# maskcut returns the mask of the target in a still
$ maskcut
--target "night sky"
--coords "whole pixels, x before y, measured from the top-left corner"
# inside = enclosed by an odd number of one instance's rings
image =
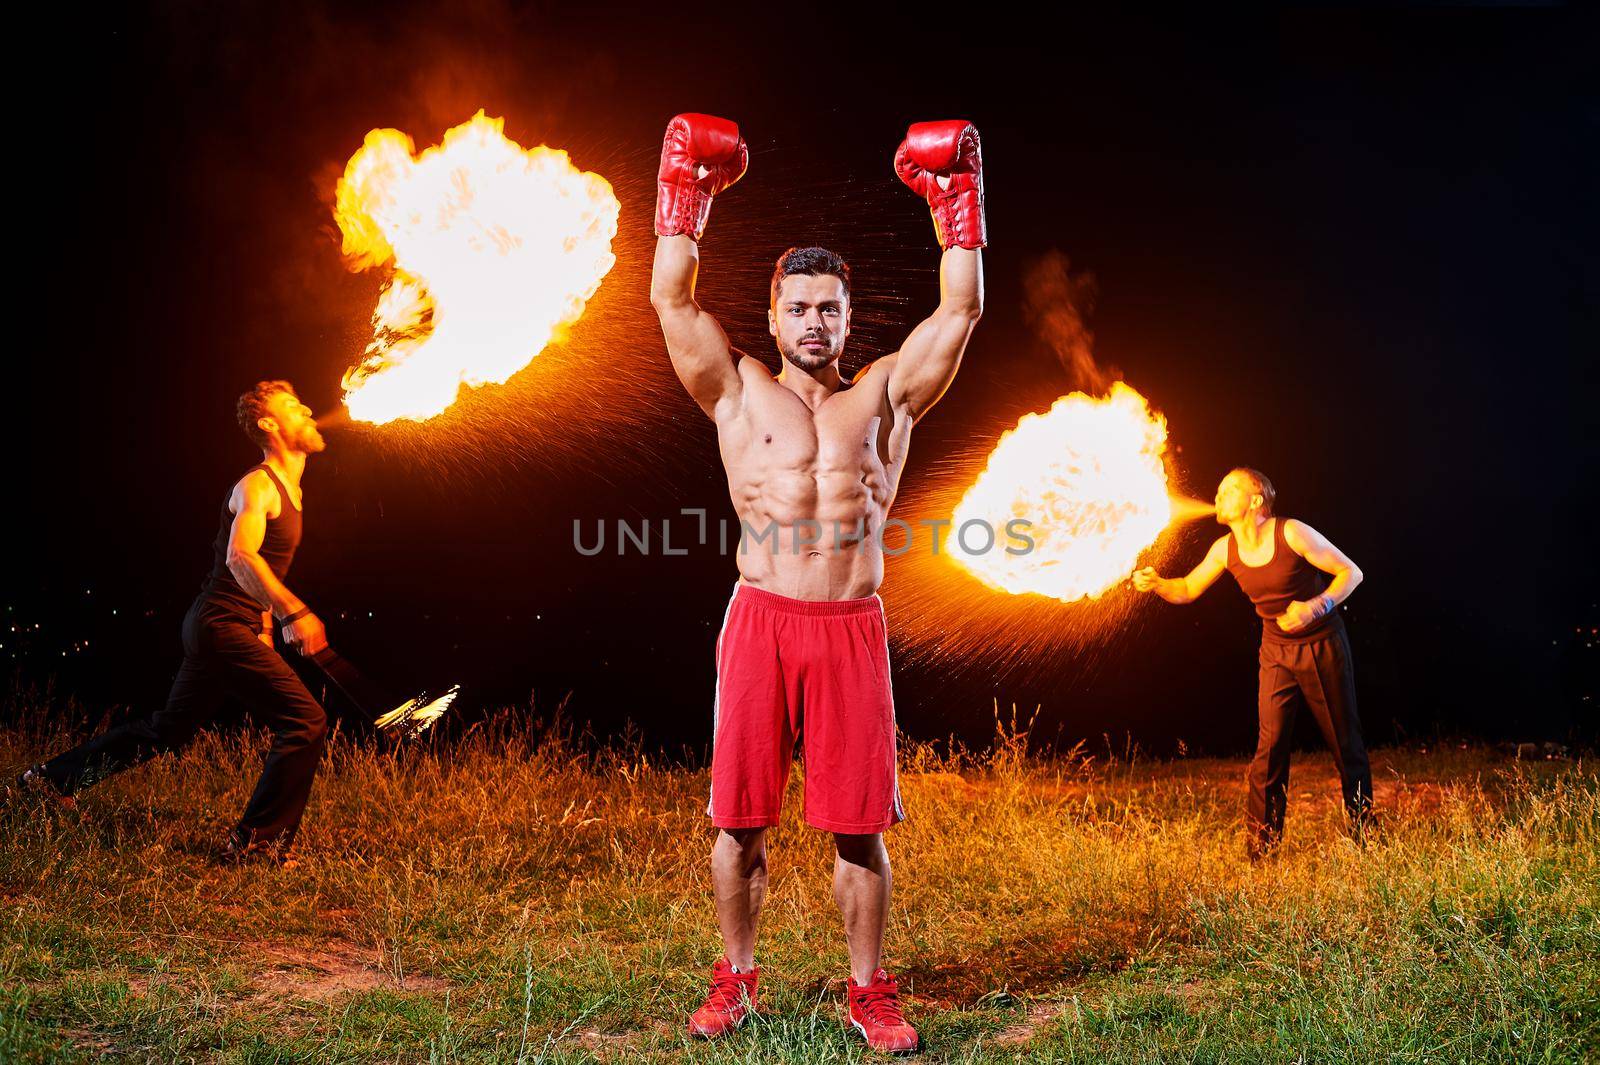
[[[982,458],[1002,430],[1074,385],[1023,315],[1023,277],[1040,256],[1058,251],[1096,279],[1095,352],[1167,416],[1181,484],[1205,499],[1230,465],[1257,465],[1277,482],[1280,513],[1312,522],[1360,564],[1367,578],[1346,609],[1368,739],[1380,743],[1453,735],[1570,739],[1594,734],[1600,585],[1587,510],[1597,468],[1589,367],[1597,349],[1595,24],[1570,11],[1297,12],[1188,23],[1066,21],[1064,28],[956,25],[909,9],[889,32],[820,9],[735,28],[704,13],[660,19],[512,12],[492,3],[334,14],[295,4],[177,5],[79,26],[13,143],[31,147],[22,233],[45,261],[14,307],[33,384],[8,524],[24,536],[4,568],[4,663],[80,696],[90,716],[158,706],[180,658],[178,624],[208,564],[221,498],[256,455],[233,423],[233,399],[259,377],[289,377],[319,412],[337,403],[340,374],[361,355],[380,275],[346,270],[329,210],[334,180],[369,128],[398,127],[424,147],[482,107],[521,143],[559,146],[612,182],[623,205],[616,266],[569,341],[425,433],[336,431],[306,473],[307,536],[289,583],[326,619],[334,646],[396,687],[462,682],[464,717],[506,704],[566,714],[604,739],[632,720],[651,744],[702,751],[710,739],[713,641],[736,572],[732,559],[698,547],[687,558],[582,558],[572,548],[572,521],[665,519],[690,506],[731,517],[711,427],[673,378],[647,297],[656,157],[666,119],[692,109],[736,119],[752,148],[750,173],[715,205],[703,247],[702,300],[744,350],[776,360],[764,319],[770,263],[789,244],[826,243],[854,265],[856,326],[845,367],[888,352],[936,301],[938,252],[925,207],[892,176],[892,153],[909,121],[964,116],[982,129],[988,202],[987,307],[952,391],[916,429],[896,516],[915,520],[919,481]],[[1256,618],[1229,577],[1191,608],[1144,599],[1067,654],[1041,652],[1005,669],[896,660],[898,718],[912,737],[986,740],[996,706],[1038,712],[1039,737],[1230,753],[1253,746]],[[1193,565],[1218,527],[1183,530],[1168,575]]]

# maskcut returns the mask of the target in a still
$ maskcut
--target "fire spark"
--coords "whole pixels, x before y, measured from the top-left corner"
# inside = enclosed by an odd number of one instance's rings
[[[397,129],[372,129],[338,181],[334,210],[349,267],[356,272],[392,263],[393,271],[372,314],[373,338],[360,363],[344,374],[345,404],[353,419],[380,424],[400,418],[425,421],[452,405],[462,387],[504,383],[577,320],[616,260],[611,245],[618,229],[619,202],[604,177],[576,169],[565,151],[542,146],[526,149],[504,136],[502,120],[481,113],[446,132],[440,144],[415,155],[413,140]]]

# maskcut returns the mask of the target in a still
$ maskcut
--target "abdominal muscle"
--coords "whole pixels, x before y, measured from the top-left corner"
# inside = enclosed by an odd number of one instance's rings
[[[858,475],[847,471],[806,472],[784,471],[730,486],[742,527],[737,559],[741,582],[790,598],[814,601],[833,601],[868,597],[876,593],[883,579],[882,528],[892,499],[871,482],[870,470]]]

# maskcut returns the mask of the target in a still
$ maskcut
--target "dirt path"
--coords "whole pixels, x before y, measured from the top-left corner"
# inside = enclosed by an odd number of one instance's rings
[[[310,946],[263,942],[248,944],[245,949],[258,953],[263,968],[253,975],[253,982],[271,997],[287,996],[324,1002],[344,994],[383,989],[412,992],[444,991],[449,985],[445,980],[414,974],[397,974],[387,966],[379,951],[372,948],[363,949],[345,941],[333,940]]]

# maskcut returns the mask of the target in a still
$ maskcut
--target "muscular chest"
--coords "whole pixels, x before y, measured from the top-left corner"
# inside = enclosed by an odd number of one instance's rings
[[[830,398],[814,412],[780,385],[749,396],[742,424],[723,438],[723,450],[730,469],[758,481],[788,475],[822,480],[832,476],[878,479],[893,475],[897,469],[895,420],[885,406],[870,395],[845,393]]]

